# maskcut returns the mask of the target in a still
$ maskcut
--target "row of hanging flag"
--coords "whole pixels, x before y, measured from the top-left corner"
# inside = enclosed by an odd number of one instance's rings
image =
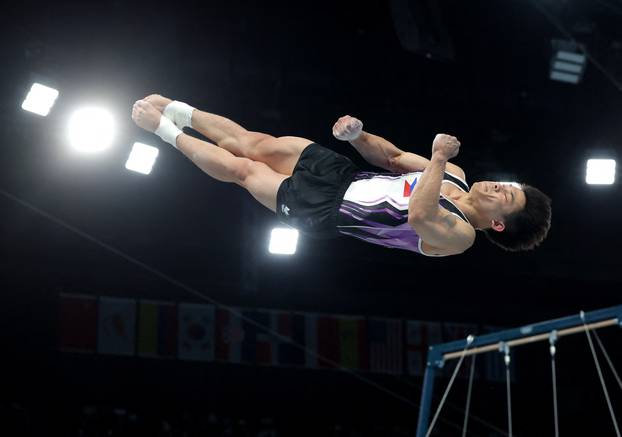
[[[465,339],[467,335],[490,332],[498,329],[468,324],[421,321],[263,309],[235,308],[193,303],[153,301],[149,300],[61,293],[59,297],[59,347],[62,351],[200,361],[295,367],[313,369],[347,369],[387,374],[421,376],[425,370],[425,363],[428,346],[455,340]],[[476,377],[491,381],[502,381],[505,375],[501,355],[488,353],[476,368]],[[459,375],[463,377],[467,374],[466,367]]]

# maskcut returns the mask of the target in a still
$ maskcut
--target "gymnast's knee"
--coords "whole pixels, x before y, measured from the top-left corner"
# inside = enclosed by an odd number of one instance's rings
[[[245,158],[241,158],[235,165],[232,169],[232,176],[234,177],[235,183],[243,187],[247,187],[249,179],[257,174],[267,166],[260,162]]]

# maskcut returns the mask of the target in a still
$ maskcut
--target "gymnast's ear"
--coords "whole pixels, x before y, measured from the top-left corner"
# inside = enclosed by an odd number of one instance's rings
[[[494,231],[501,232],[505,229],[505,224],[501,221],[496,220],[492,220],[491,223],[491,227]]]

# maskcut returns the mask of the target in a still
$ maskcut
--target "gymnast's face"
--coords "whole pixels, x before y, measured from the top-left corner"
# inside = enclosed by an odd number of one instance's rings
[[[473,184],[470,191],[471,196],[477,209],[485,218],[490,220],[491,226],[494,230],[501,231],[505,228],[504,222],[504,217],[521,210],[526,206],[526,198],[520,184],[512,183],[504,183],[489,181],[482,181]]]

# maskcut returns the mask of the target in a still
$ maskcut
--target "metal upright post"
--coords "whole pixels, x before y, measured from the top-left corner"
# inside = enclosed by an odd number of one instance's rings
[[[418,421],[416,437],[425,437],[428,430],[431,405],[433,396],[434,384],[437,368],[442,366],[442,356],[434,350],[434,347],[430,347],[428,353],[421,399],[420,411]]]

